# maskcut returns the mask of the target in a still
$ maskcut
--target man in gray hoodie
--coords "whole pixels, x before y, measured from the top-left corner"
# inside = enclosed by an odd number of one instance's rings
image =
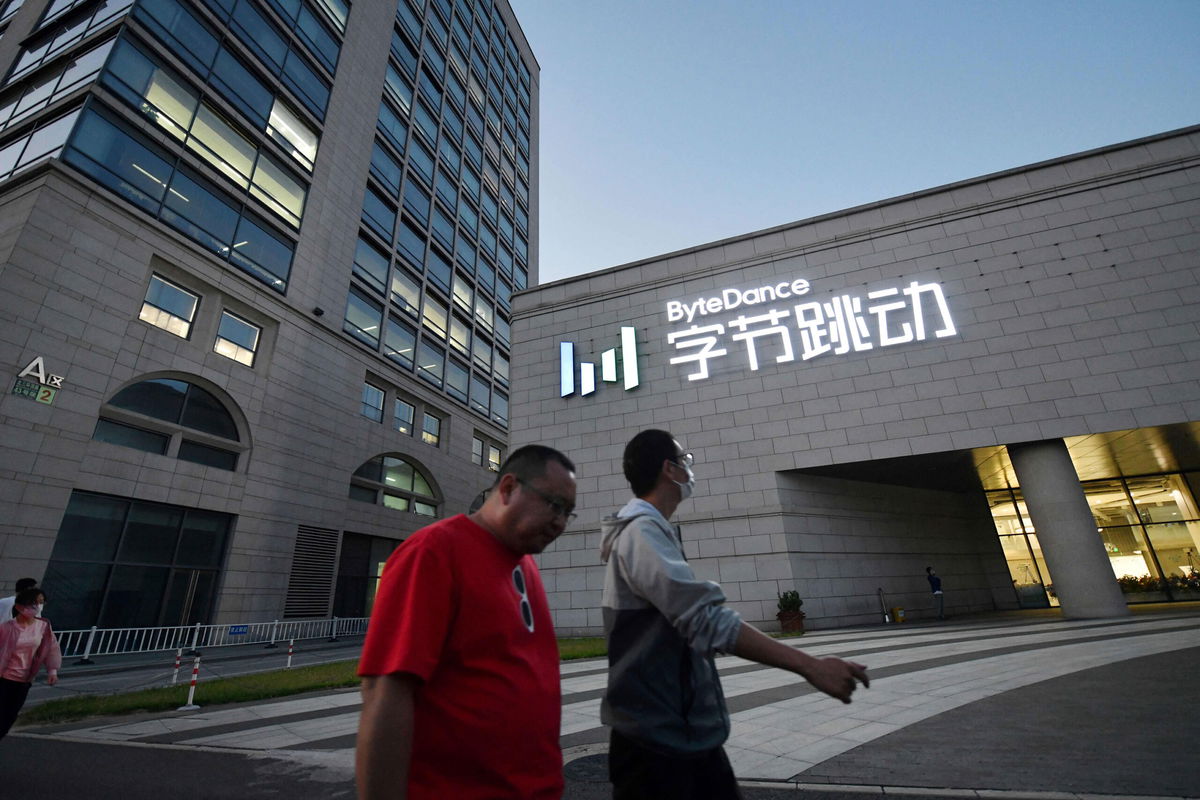
[[[869,685],[865,666],[835,658],[815,658],[769,637],[742,621],[739,614],[727,606],[720,585],[697,577],[687,562],[677,531],[667,520],[694,489],[693,459],[667,431],[651,429],[637,434],[625,448],[622,468],[636,498],[602,523],[601,559],[607,564],[602,604],[610,667],[607,690],[602,705],[602,720],[612,728],[609,762],[615,800],[650,798],[656,800],[741,797],[723,746],[731,726],[713,656],[719,651],[797,673],[818,689],[848,704],[858,682]]]

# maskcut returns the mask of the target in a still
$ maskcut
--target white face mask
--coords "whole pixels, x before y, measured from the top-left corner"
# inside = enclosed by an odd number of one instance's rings
[[[37,615],[38,617],[42,617],[44,608],[44,603],[36,605]]]
[[[676,465],[684,469],[687,475],[687,482],[672,481],[680,487],[681,497],[681,502],[691,497],[694,491],[695,483],[695,478],[694,474],[690,468],[682,465]]]

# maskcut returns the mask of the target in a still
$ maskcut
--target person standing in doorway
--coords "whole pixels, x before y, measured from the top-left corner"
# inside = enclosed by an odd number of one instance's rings
[[[0,624],[7,621],[14,616],[13,610],[17,594],[25,590],[33,588],[37,586],[37,581],[33,578],[26,577],[16,580],[14,595],[4,598],[0,598]]]
[[[57,674],[62,660],[60,647],[49,622],[41,617],[45,602],[45,595],[36,587],[18,592],[13,608],[16,615],[0,624],[0,739],[7,734],[25,701],[33,681],[43,666],[48,670],[47,682],[52,686],[57,683]]]
[[[857,684],[868,685],[866,666],[836,658],[817,658],[770,638],[745,622],[727,604],[719,584],[698,578],[687,562],[678,533],[667,520],[694,491],[693,459],[667,431],[650,429],[634,435],[624,450],[623,471],[635,497],[602,524],[601,560],[607,563],[601,604],[608,647],[609,675],[601,712],[603,722],[612,727],[608,766],[616,800],[683,800],[740,798],[736,779],[723,747],[731,729],[714,657],[719,651],[794,672],[822,691],[848,704]]]
[[[413,534],[394,551],[383,572],[358,671],[362,679],[363,706],[357,742],[356,771],[359,800],[558,800],[563,791],[562,756],[559,741],[561,714],[560,659],[546,595],[532,555],[541,552],[559,536],[574,516],[575,490],[574,464],[558,451],[538,444],[516,449],[501,467],[496,481],[479,510],[437,522]]]
[[[944,610],[944,595],[942,589],[942,583],[941,579],[936,573],[931,566],[927,566],[926,571],[939,621],[945,619]]]

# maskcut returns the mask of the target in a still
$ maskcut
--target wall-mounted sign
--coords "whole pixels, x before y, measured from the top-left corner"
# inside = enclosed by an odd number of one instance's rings
[[[930,333],[938,339],[957,334],[940,284],[912,281],[906,286],[879,289],[867,293],[865,298],[851,294],[837,296],[825,301],[811,301],[767,308],[752,315],[742,313],[731,319],[727,315],[740,308],[794,299],[809,292],[809,282],[801,279],[748,290],[726,289],[715,296],[666,302],[668,322],[687,321],[691,326],[667,333],[667,343],[685,354],[670,358],[671,365],[694,364],[694,370],[687,375],[689,382],[709,378],[709,361],[728,356],[733,342],[744,351],[752,372],[760,368],[757,340],[773,343],[774,363],[793,362],[798,354],[802,362],[827,354],[838,355],[928,339]],[[695,322],[698,318],[712,316],[721,320],[702,325]]]
[[[18,375],[12,390],[12,394],[29,398],[48,405],[53,404],[58,390],[63,386],[64,376],[49,374],[46,370],[43,357],[38,356],[25,367]],[[36,382],[30,380],[26,378],[35,378]]]
[[[601,379],[606,382],[618,382],[618,359],[620,363],[624,390],[628,391],[640,385],[637,362],[636,332],[634,327],[625,326],[620,329],[620,347],[611,348],[601,353]],[[565,397],[574,393],[576,388],[575,375],[575,345],[571,342],[560,342],[560,396]],[[580,362],[579,367],[579,392],[582,397],[592,394],[596,387],[596,371],[594,362]]]
[[[18,378],[15,382],[12,390],[12,394],[28,398],[48,405],[52,405],[57,393],[57,389],[29,381]]]

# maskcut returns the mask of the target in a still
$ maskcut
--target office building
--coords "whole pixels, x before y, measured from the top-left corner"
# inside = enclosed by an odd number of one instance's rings
[[[368,614],[381,563],[399,540],[435,518],[464,510],[490,480],[509,443],[511,294],[537,282],[538,65],[506,0],[8,0],[0,5],[0,354],[10,377],[0,404],[0,585],[28,575],[43,581],[58,628],[146,626]]]
[[[542,558],[543,575],[561,631],[594,632],[600,629],[599,521],[629,498],[620,463],[624,443],[643,427],[667,428],[696,457],[697,493],[676,512],[686,553],[698,574],[720,581],[732,605],[749,620],[773,624],[779,592],[798,590],[811,628],[878,623],[901,607],[908,619],[929,619],[934,607],[925,567],[942,576],[947,614],[1060,604],[1067,617],[1115,617],[1141,601],[1200,597],[1200,130],[1191,128],[956,183],[545,285],[516,297],[513,440],[541,440],[571,453],[579,468],[579,520]]]

